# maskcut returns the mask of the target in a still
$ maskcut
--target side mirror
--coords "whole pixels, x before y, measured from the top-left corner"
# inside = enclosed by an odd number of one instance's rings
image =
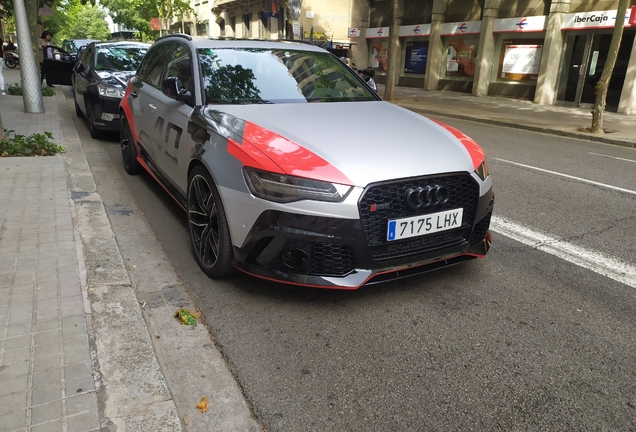
[[[162,85],[162,92],[167,96],[173,99],[177,99],[177,97],[187,91],[178,77],[170,76],[163,80]]]
[[[75,67],[75,71],[80,74],[82,74],[85,70],[84,65],[81,63],[77,63]]]
[[[161,88],[164,95],[165,95],[172,99],[190,104],[191,94],[185,87],[181,81],[178,77],[171,76],[163,80]]]

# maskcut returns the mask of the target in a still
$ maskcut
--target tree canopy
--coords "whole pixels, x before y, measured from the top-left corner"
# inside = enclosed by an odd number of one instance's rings
[[[53,32],[55,41],[60,42],[65,39],[91,39],[106,40],[110,38],[110,30],[106,21],[105,21],[107,14],[103,9],[90,3],[82,4],[82,0],[68,0],[60,4],[54,9],[53,15],[44,19],[43,24],[46,29]]]
[[[136,30],[146,37],[154,38],[158,36],[159,32],[150,29],[150,20],[153,18],[159,18],[179,21],[193,13],[189,1],[181,0],[101,0],[99,3],[109,10],[114,23],[121,24],[127,28]]]

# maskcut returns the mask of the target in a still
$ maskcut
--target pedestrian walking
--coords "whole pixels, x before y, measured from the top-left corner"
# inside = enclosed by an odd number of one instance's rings
[[[40,54],[41,52],[40,61],[41,79],[46,81],[46,77],[44,67],[44,59],[54,58],[53,51],[52,47],[49,46],[53,35],[50,31],[46,30],[42,34],[41,38],[39,39],[40,45]],[[51,87],[51,85],[47,82],[47,86]]]
[[[0,93],[1,95],[5,95],[5,82],[3,74],[4,58],[4,53],[5,49],[4,45],[4,41],[0,37]]]

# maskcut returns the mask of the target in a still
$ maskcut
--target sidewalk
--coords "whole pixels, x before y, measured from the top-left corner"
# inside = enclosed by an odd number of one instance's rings
[[[554,105],[537,105],[530,101],[496,97],[475,97],[470,94],[444,91],[425,91],[419,88],[396,87],[394,103],[419,113],[444,116],[490,124],[596,141],[630,147],[636,147],[636,115],[629,116],[605,111],[603,126],[608,133],[601,135],[591,134],[585,131],[592,123],[591,106],[569,107]],[[377,85],[380,96],[384,96],[384,85]]]
[[[170,265],[166,265],[146,278],[155,285],[154,291],[141,289],[138,279],[131,278],[73,122],[64,89],[58,85],[56,97],[44,97],[45,114],[24,114],[22,96],[0,96],[0,112],[5,128],[23,135],[47,131],[52,132],[55,142],[66,147],[65,153],[51,157],[0,158],[0,432],[37,431],[257,431],[262,429],[252,417],[243,395],[204,326],[182,326],[171,316],[179,307],[194,308]],[[143,254],[156,263],[166,261],[160,246],[147,239],[149,252]],[[7,85],[19,81],[19,72],[3,69]],[[209,398],[209,410],[204,415],[195,407],[203,395]]]
[[[202,324],[191,330],[177,324],[169,317],[174,304],[188,304],[177,279],[169,281],[173,303],[159,301],[167,292],[148,293],[134,286],[121,254],[126,245],[118,245],[70,114],[62,88],[57,86],[57,96],[44,98],[45,114],[24,114],[22,97],[0,95],[0,112],[5,127],[23,135],[51,131],[56,143],[66,147],[66,153],[52,157],[28,158],[0,158],[0,432],[26,431],[167,430],[255,431],[262,429],[250,415],[245,400]],[[534,105],[530,102],[496,98],[477,98],[463,94],[399,87],[396,92],[398,104],[414,111],[602,141],[633,147],[636,142],[636,117],[606,113],[605,127],[613,132],[604,136],[593,136],[580,131],[592,122],[588,109]],[[190,365],[200,360],[207,377],[193,381],[179,362],[185,355]],[[210,399],[210,411],[203,419],[194,406],[204,392]],[[3,68],[7,85],[19,81],[19,71]],[[171,349],[173,341],[179,341],[181,353]],[[184,418],[196,418],[197,422],[185,424]],[[160,340],[150,337],[163,330]]]

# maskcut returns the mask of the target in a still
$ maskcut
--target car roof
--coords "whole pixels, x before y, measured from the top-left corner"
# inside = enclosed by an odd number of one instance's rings
[[[246,48],[269,49],[281,49],[320,52],[327,52],[326,50],[311,44],[299,41],[256,40],[252,39],[213,39],[201,36],[192,36],[177,34],[175,35],[169,35],[159,39],[161,40],[175,38],[184,39],[188,40],[198,48],[235,48],[242,49]]]
[[[62,42],[66,43],[67,42],[79,43],[83,43],[87,44],[91,42],[98,41],[100,41],[96,39],[66,39]]]
[[[94,42],[95,47],[103,47],[107,48],[112,46],[116,47],[117,46],[131,46],[146,47],[150,47],[151,44],[137,41],[125,40],[119,41],[102,41]]]

